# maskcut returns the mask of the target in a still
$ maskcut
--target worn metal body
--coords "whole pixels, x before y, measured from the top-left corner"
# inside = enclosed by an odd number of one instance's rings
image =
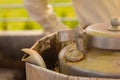
[[[119,42],[119,30],[109,30],[109,28],[105,27],[107,30],[107,32],[104,31],[103,26],[99,27],[99,26],[96,27],[96,25],[103,25],[105,23],[100,23],[102,24],[95,24],[90,26],[84,30],[83,28],[74,30],[75,31],[70,30],[54,33],[44,37],[36,42],[30,49],[28,49],[27,53],[32,54],[35,52],[39,53],[42,59],[42,62],[44,62],[46,66],[46,68],[43,68],[42,64],[38,65],[38,63],[36,66],[36,61],[35,62],[30,60],[26,64],[27,80],[39,80],[37,79],[44,80],[84,80],[82,79],[89,80],[93,79],[96,80],[115,80],[120,79],[120,54],[119,45],[117,45],[117,42]],[[28,59],[31,56],[27,56],[27,55],[22,58]],[[101,39],[97,39],[97,37],[101,37]],[[34,59],[32,60],[37,60],[38,59]],[[96,34],[96,32],[98,33],[100,34]],[[110,25],[108,24],[107,24],[105,25]],[[103,32],[102,31],[103,28]],[[79,31],[80,29],[80,33]],[[47,74],[47,78],[46,76]]]
[[[27,75],[26,73],[27,79],[28,80],[120,80],[118,79],[101,78],[89,77],[85,77],[79,76],[80,77],[76,76],[72,76],[59,73],[51,70],[40,67],[33,64],[27,63],[26,64],[26,71]]]
[[[59,55],[60,67],[60,72],[65,74],[77,76],[90,77],[108,78],[120,78],[120,61],[119,63],[120,57],[119,58],[120,54],[120,51],[114,51],[106,50],[102,49],[92,48],[88,50],[86,55],[84,59],[77,61],[70,61],[66,59],[65,55],[71,53],[72,50],[72,53],[76,54],[76,46],[75,44],[71,44],[69,45],[63,49],[61,51]],[[82,55],[81,56],[82,58]]]
[[[58,61],[57,57],[60,50],[63,49],[62,52],[64,49],[65,53],[68,49],[62,48],[65,47],[67,44],[69,47],[69,44],[73,44],[71,45],[75,44],[73,42],[65,43],[67,42],[63,43],[59,42],[57,36],[56,38],[56,34],[51,34],[53,35],[49,35],[37,41],[30,49],[31,49],[39,53],[43,58],[47,66],[47,68],[43,68],[41,65],[41,67],[31,62],[28,63],[27,61],[26,66],[26,74],[27,80],[39,80],[37,79],[42,80],[93,80],[91,79],[96,80],[118,80],[120,79],[102,78],[96,78],[96,77],[94,73],[94,75],[95,77],[86,77],[84,76],[89,76],[84,74],[83,73],[85,72],[81,73],[81,76],[73,76],[75,75],[74,71],[75,72],[80,70],[76,70],[76,71],[73,69],[70,68],[74,65],[72,65],[71,67],[66,64],[62,65],[61,66],[65,67],[62,70],[64,71],[69,70],[69,74],[67,74],[63,72],[61,73],[57,67],[59,65],[55,65]],[[70,73],[74,73],[74,75],[73,75]],[[49,44],[48,42],[50,41],[50,42]],[[48,44],[45,43],[47,42],[48,43]],[[55,50],[57,49],[58,51]],[[91,72],[89,75],[90,76]],[[53,41],[54,39],[54,43]],[[74,64],[74,62],[72,63]],[[52,50],[54,51],[51,51]]]

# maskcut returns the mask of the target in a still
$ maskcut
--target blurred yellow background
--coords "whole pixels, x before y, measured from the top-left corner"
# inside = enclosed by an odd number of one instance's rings
[[[42,27],[35,22],[36,21],[31,20],[25,8],[24,9],[24,5],[23,0],[0,0],[0,30],[31,30],[42,29]],[[69,0],[53,0],[49,3],[52,5],[53,5],[54,10],[56,13],[56,14],[61,20],[62,21],[68,26],[71,28],[73,28],[76,24],[77,26],[77,23],[74,11],[72,7],[71,1]]]

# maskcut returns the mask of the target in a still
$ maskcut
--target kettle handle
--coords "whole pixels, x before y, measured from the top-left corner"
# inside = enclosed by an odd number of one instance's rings
[[[62,42],[75,41],[76,45],[77,48],[80,53],[78,54],[77,53],[75,54],[70,54],[74,56],[68,56],[70,55],[67,56],[66,54],[66,59],[69,59],[69,61],[76,61],[81,60],[81,58],[75,57],[73,57],[77,55],[76,54],[78,55],[81,55],[81,52],[84,56],[85,58],[85,52],[86,54],[84,43],[84,30],[82,26],[80,25],[78,26],[73,30],[69,30],[61,31],[58,32],[58,39],[61,43]],[[68,58],[69,57],[71,58]]]

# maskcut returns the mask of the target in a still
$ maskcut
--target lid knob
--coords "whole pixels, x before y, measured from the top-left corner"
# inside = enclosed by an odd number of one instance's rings
[[[111,23],[111,25],[108,29],[108,30],[113,31],[120,31],[120,19],[115,17],[116,18],[112,18]]]
[[[111,25],[114,27],[116,27],[120,26],[120,19],[118,18],[113,18],[111,21]]]

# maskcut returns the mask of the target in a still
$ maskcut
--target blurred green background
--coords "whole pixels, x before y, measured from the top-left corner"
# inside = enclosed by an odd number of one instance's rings
[[[31,20],[25,8],[24,9],[23,0],[0,0],[0,30],[35,30],[42,29],[42,27],[35,22],[36,21]],[[74,10],[71,3],[71,0],[51,0],[50,3],[52,6],[53,4],[53,8],[56,13],[56,14],[61,20],[64,24],[71,28],[75,28],[73,27],[76,26],[78,23],[75,16]],[[18,7],[13,7],[16,6]]]

